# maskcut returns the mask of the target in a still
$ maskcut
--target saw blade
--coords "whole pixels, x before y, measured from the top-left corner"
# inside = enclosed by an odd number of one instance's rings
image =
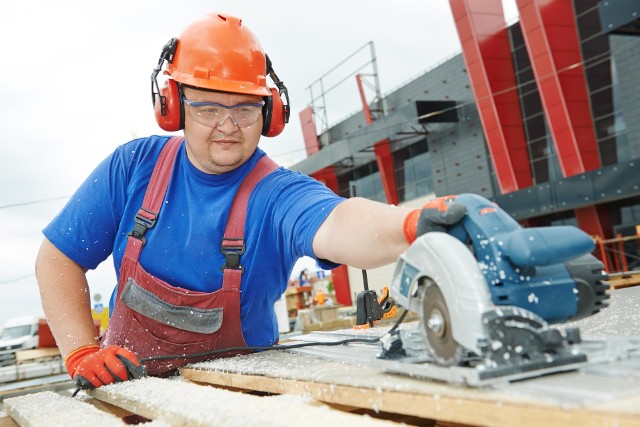
[[[439,365],[448,366],[459,365],[464,355],[464,350],[454,339],[452,333],[452,326],[447,306],[442,293],[435,282],[430,280],[426,283],[423,300],[423,316],[422,321],[429,348],[433,356]]]

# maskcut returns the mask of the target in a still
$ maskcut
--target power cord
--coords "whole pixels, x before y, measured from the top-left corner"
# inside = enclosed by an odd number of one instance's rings
[[[230,347],[183,355],[164,355],[145,357],[138,360],[142,363],[159,360],[178,359],[188,359],[214,355],[216,354],[239,351],[248,351],[285,350],[313,346],[335,346],[358,342],[365,343],[376,343],[381,339],[376,337],[377,338],[351,338],[338,341],[324,342],[307,342],[287,345],[281,344],[267,346]]]
[[[217,355],[215,354],[243,351],[257,351],[280,350],[286,350],[314,346],[337,346],[352,343],[375,343],[380,341],[381,337],[373,338],[350,338],[342,340],[326,342],[320,342],[316,341],[310,342],[305,342],[294,344],[278,344],[270,346],[231,347],[206,351],[202,352],[187,354],[162,355],[145,357],[139,359],[140,364],[148,362],[160,360],[183,359],[189,359]],[[404,320],[408,312],[406,308],[394,325],[386,335],[393,334]],[[74,398],[83,387],[77,387],[72,396]]]

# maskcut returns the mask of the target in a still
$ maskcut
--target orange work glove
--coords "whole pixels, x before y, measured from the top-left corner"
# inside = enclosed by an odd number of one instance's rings
[[[146,369],[139,362],[135,354],[128,350],[118,346],[112,345],[101,349],[98,345],[80,347],[65,357],[65,365],[75,384],[81,389],[91,389],[117,382],[146,377]]]
[[[403,231],[406,238],[409,243],[413,243],[418,237],[428,232],[434,231],[447,232],[448,228],[457,223],[466,215],[467,209],[462,203],[455,202],[456,196],[445,196],[428,201],[422,208],[411,211],[405,218],[403,226]]]

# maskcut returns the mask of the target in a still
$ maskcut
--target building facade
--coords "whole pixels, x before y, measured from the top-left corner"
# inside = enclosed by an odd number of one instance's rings
[[[574,225],[599,239],[635,234],[640,219],[640,7],[638,0],[516,0],[521,19],[513,25],[506,25],[500,0],[449,0],[463,52],[371,104],[364,102],[362,110],[317,135],[310,107],[300,113],[308,158],[292,167],[319,180],[340,195],[365,197],[389,203],[419,207],[427,198],[450,194],[477,193],[495,201],[525,226]],[[344,266],[333,273],[338,300],[346,305],[361,287],[360,273]],[[383,268],[371,282],[381,287],[391,279],[391,268]]]

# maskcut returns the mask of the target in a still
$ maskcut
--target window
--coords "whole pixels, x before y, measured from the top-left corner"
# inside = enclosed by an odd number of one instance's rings
[[[387,202],[383,187],[381,181],[379,172],[376,172],[364,177],[351,181],[350,184],[352,196],[355,194],[356,196],[378,201],[385,203]]]
[[[427,152],[408,159],[404,163],[404,194],[401,200],[409,200],[426,195],[427,194],[433,192],[433,185],[431,163],[430,158],[430,154]]]

